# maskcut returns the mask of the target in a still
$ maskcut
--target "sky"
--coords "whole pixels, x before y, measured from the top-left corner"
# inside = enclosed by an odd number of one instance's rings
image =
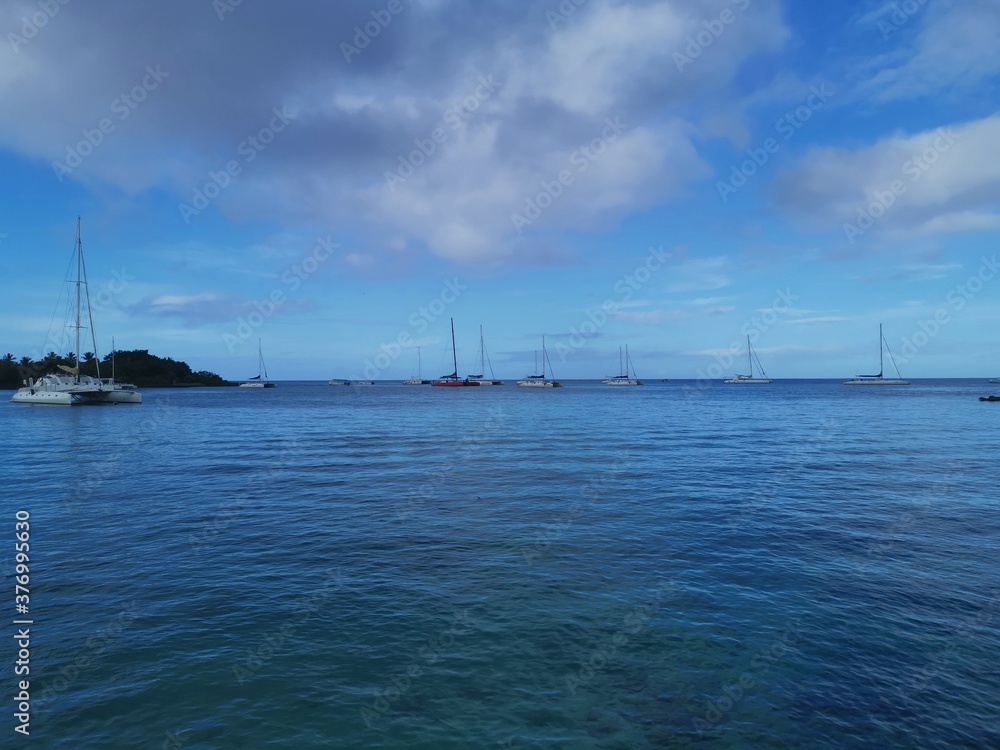
[[[1000,376],[1000,109],[998,105],[1000,5],[996,0],[865,0],[825,3],[766,0],[546,0],[391,0],[323,2],[6,0],[0,7],[0,347],[18,357],[74,350],[65,337],[63,304],[79,215],[98,350],[142,349],[238,380],[256,373],[259,341],[271,379],[406,378],[429,378],[452,372],[450,319],[454,319],[459,373],[479,372],[480,328],[494,375],[513,379],[531,373],[544,336],[552,374],[560,378],[598,378],[619,372],[619,348],[627,345],[636,374],[645,379],[723,378],[746,370],[747,338],[771,378],[845,378],[878,371],[878,325],[904,378]]]

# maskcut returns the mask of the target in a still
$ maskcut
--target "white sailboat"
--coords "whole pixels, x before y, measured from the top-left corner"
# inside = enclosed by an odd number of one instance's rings
[[[542,370],[540,375],[536,374],[527,376],[525,379],[517,381],[517,386],[522,387],[549,388],[558,387],[562,387],[562,383],[547,378],[545,372],[545,364],[547,360],[547,356],[545,348],[544,335],[542,336]],[[537,360],[535,369],[537,370]],[[549,364],[551,371],[551,362]]]
[[[417,376],[403,382],[404,385],[424,385],[429,384],[433,381],[422,379],[421,370],[421,366],[420,347],[417,347],[418,359],[418,372]]]
[[[80,218],[78,216],[76,240],[74,251],[77,270],[75,283],[76,301],[75,332],[75,362],[73,367],[58,365],[63,374],[53,373],[25,380],[11,400],[16,403],[58,405],[141,403],[142,397],[132,384],[116,384],[114,377],[102,379],[100,375],[100,363],[97,354],[96,337],[93,326],[82,247]],[[80,374],[80,355],[81,331],[84,327],[89,329],[94,350],[97,377]],[[81,323],[84,301],[87,309],[86,326]]]
[[[883,348],[888,351],[888,345],[882,333],[882,325],[880,324],[879,329],[880,369],[878,375],[859,375],[854,379],[844,382],[845,385],[892,385],[899,386],[910,385],[909,381],[903,380],[889,350],[890,358],[897,373],[898,379],[887,379],[883,377]]]
[[[619,349],[620,359],[620,375],[608,377],[602,384],[617,386],[642,386],[643,382],[639,380],[631,364],[626,344],[624,362],[622,358],[622,348]],[[631,367],[632,375],[630,378],[629,371]]]
[[[277,387],[275,383],[269,381],[262,354],[261,341],[259,338],[259,368],[258,375],[250,378],[246,382],[240,383],[239,387],[244,388],[272,388]]]
[[[722,381],[727,384],[769,384],[773,381],[767,378],[760,363],[755,354],[750,343],[750,335],[747,336],[748,348],[748,366],[749,374],[736,374],[730,379]],[[758,378],[754,377],[753,364],[755,360],[762,376]]]
[[[468,376],[467,380],[470,385],[489,386],[503,385],[503,381],[495,379],[495,375],[493,372],[491,362],[489,364],[491,375],[491,379],[485,379],[484,376],[486,363],[488,362],[488,356],[485,351],[482,325],[480,325],[480,363],[479,374]]]

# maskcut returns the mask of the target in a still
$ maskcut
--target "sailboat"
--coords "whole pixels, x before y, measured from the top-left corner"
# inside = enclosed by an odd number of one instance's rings
[[[453,354],[453,363],[454,369],[452,374],[442,376],[431,384],[432,386],[443,387],[458,387],[471,385],[470,381],[459,378],[457,367],[457,352],[455,343],[454,324],[453,319],[451,319],[451,330]]]
[[[754,352],[750,343],[750,335],[747,336],[748,348],[748,366],[749,374],[735,374],[732,379],[722,381],[727,384],[769,384],[773,381],[768,379]],[[753,363],[756,359],[759,371],[760,369],[761,378],[755,378],[753,371]]]
[[[542,370],[540,375],[537,374],[529,375],[525,379],[517,381],[517,386],[522,387],[543,387],[547,388],[558,387],[562,387],[562,383],[552,380],[547,379],[545,373],[545,365],[547,358],[544,339],[544,334],[542,340]],[[536,371],[537,369],[537,360],[536,362]]]
[[[250,378],[246,382],[240,383],[239,387],[244,388],[272,388],[277,387],[275,383],[269,381],[262,354],[261,343],[259,338],[259,368],[258,375]]]
[[[890,350],[889,352],[892,363],[899,379],[885,379],[883,376],[883,348],[888,351],[888,345],[884,338],[882,331],[882,325],[880,324],[879,328],[880,368],[878,375],[859,375],[854,379],[844,382],[845,385],[894,385],[901,386],[910,384],[909,382],[902,379],[893,359]]]
[[[418,372],[417,376],[403,382],[404,385],[420,385],[431,384],[432,381],[428,380],[422,380],[421,374],[420,347],[417,347],[418,359]]]
[[[619,369],[622,374],[610,377],[602,382],[606,385],[623,386],[640,386],[644,383],[639,380],[631,364],[626,344],[624,361],[622,358],[622,351],[621,347],[619,348],[620,360],[620,365]],[[633,378],[629,376],[629,370],[631,366]]]
[[[485,365],[488,360],[488,355],[486,355],[484,342],[482,325],[480,325],[480,363],[479,374],[468,376],[467,380],[470,385],[488,386],[503,385],[503,381],[495,379],[495,375],[493,372],[491,362],[490,365],[491,379],[484,379]]]
[[[82,246],[80,217],[78,217],[75,248],[76,272],[75,288],[76,294],[76,312],[74,328],[76,342],[73,367],[62,365],[57,366],[63,373],[50,373],[37,378],[26,379],[10,400],[16,403],[60,405],[142,403],[141,394],[130,384],[115,383],[114,377],[104,379],[100,378],[100,361],[97,355],[96,336],[93,326]],[[94,349],[97,378],[80,374],[80,355],[81,331],[84,327],[89,329]],[[86,304],[88,326],[81,323],[84,301]]]

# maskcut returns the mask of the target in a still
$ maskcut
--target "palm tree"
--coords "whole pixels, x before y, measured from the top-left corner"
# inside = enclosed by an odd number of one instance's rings
[[[21,366],[27,367],[32,365],[33,361],[30,356],[25,356],[20,359]]]
[[[13,362],[15,360],[15,356],[11,353],[6,353],[3,358],[3,361],[9,363]]]

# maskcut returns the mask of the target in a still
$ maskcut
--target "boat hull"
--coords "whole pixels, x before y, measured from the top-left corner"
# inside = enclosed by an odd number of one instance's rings
[[[771,379],[750,378],[735,378],[723,381],[724,384],[769,384],[773,382]]]
[[[645,384],[642,381],[631,379],[610,378],[602,382],[604,385],[617,386],[641,386]]]
[[[276,387],[276,384],[268,382],[266,383],[255,382],[251,383],[242,383],[238,386],[241,388],[251,388],[255,389],[264,388],[272,388]]]
[[[562,387],[561,383],[554,381],[541,381],[528,380],[524,381],[517,381],[517,387],[544,388],[549,388]]]
[[[843,385],[862,386],[905,386],[910,385],[909,381],[893,379],[854,379],[856,380],[845,381]]]

